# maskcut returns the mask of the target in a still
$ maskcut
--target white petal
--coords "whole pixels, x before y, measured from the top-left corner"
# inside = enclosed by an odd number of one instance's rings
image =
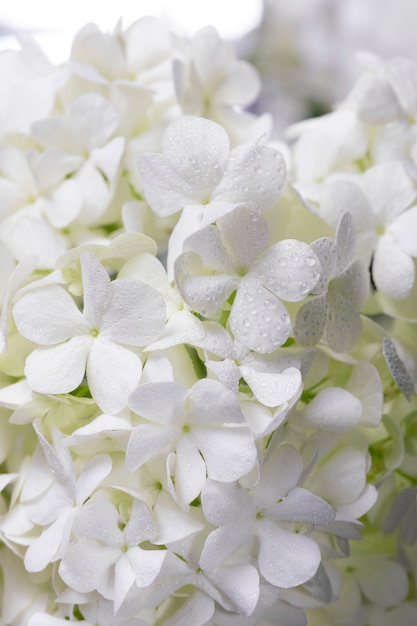
[[[170,124],[164,136],[163,143],[163,153],[169,161],[171,166],[191,187],[196,198],[200,197],[200,202],[211,197],[212,192],[221,178],[229,156],[229,138],[224,128],[213,121],[198,117],[184,116]]]
[[[146,587],[152,583],[158,575],[161,569],[162,565],[167,553],[165,550],[143,550],[138,547],[133,547],[128,550],[127,557],[134,573],[137,586],[141,588]]]
[[[90,539],[96,540],[103,544],[119,549],[123,544],[122,533],[118,528],[119,514],[115,507],[109,501],[97,501],[86,504],[75,518],[73,526],[73,531],[77,538]]]
[[[257,208],[243,205],[235,209],[218,221],[217,225],[227,250],[229,250],[238,268],[250,267],[267,244],[269,237],[269,230],[267,222],[263,217]]]
[[[236,565],[229,565],[218,568],[214,571],[210,571],[206,572],[207,578],[220,589],[233,604],[239,614],[248,615],[252,614],[257,604],[259,597],[259,576],[258,572],[254,566],[249,564],[240,564]]]
[[[188,513],[183,512],[166,492],[161,492],[158,496],[153,508],[153,512],[158,530],[158,535],[152,541],[157,545],[165,545],[169,543],[183,539],[198,531],[203,530],[204,526],[201,522],[196,520]]]
[[[260,571],[267,581],[276,586],[286,589],[302,584],[314,576],[319,566],[321,559],[320,551],[316,543],[308,537],[287,531],[266,519],[262,519],[258,522],[259,552],[259,563]]]
[[[220,566],[223,562],[254,536],[255,526],[254,521],[248,524],[246,522],[237,524],[237,520],[231,523],[226,524],[216,529],[210,533],[205,542],[201,555],[199,564],[202,569],[210,570]]]
[[[124,553],[120,557],[115,564],[114,573],[114,593],[113,597],[114,607],[114,614],[117,613],[135,581],[135,576],[129,560],[128,554]]]
[[[321,498],[316,496],[307,490],[299,487],[294,487],[281,502],[268,508],[268,517],[276,521],[287,521],[326,526],[333,522],[336,514],[333,508]]]
[[[389,226],[386,231],[404,252],[414,257],[417,257],[417,207],[413,207],[399,215]]]
[[[250,367],[242,365],[240,368],[242,375],[252,390],[256,398],[264,405],[268,407],[276,407],[293,399],[296,395],[300,393],[302,388],[302,380],[300,371],[295,368],[289,368],[280,373],[271,373],[258,371]]]
[[[72,297],[61,287],[57,285],[45,285],[28,292],[19,299],[13,309],[13,314],[16,325],[20,333],[29,340],[42,345],[51,345],[63,342],[76,335],[83,334],[88,331],[87,325],[80,311],[77,307]]]
[[[69,179],[56,188],[50,196],[45,206],[45,213],[49,221],[53,227],[58,229],[66,227],[75,219],[81,210],[82,202],[82,196],[78,185],[73,179]]]
[[[263,287],[261,283],[249,274],[241,282],[236,294],[229,319],[230,328],[238,340],[251,349],[262,354],[273,352],[287,340],[291,331],[291,321],[287,309],[272,293]]]
[[[161,295],[152,287],[144,283],[125,278],[116,280],[111,283],[110,296],[108,307],[103,316],[100,331],[114,341],[133,346],[141,346],[146,345],[158,338],[162,331],[165,323],[166,310],[165,303]]]
[[[135,499],[132,506],[130,517],[123,531],[123,536],[126,544],[130,546],[135,546],[145,540],[153,540],[157,533],[157,527],[153,518],[144,502]]]
[[[117,116],[111,104],[104,98],[96,93],[89,93],[83,95],[73,102],[70,112],[71,126],[80,150],[89,151],[104,144],[109,138],[117,126],[118,122]]]
[[[82,383],[85,371],[86,362],[92,341],[92,337],[84,336],[72,337],[65,343],[50,347],[36,349],[26,358],[25,371],[29,386],[36,392],[48,394],[59,394],[71,392]]]
[[[170,429],[151,424],[142,424],[135,429],[130,437],[126,452],[126,467],[129,472],[132,472],[169,446],[175,442],[174,436],[174,432]]]
[[[244,61],[239,60],[234,63],[233,69],[219,85],[215,93],[215,97],[216,101],[232,105],[248,106],[256,98],[260,90],[260,82],[258,73],[252,65]]]
[[[205,267],[216,270],[219,272],[229,271],[233,262],[228,251],[223,244],[221,233],[221,229],[213,225],[209,225],[204,228],[200,229],[188,237],[184,245],[184,252],[186,253],[191,251],[196,253],[200,257]],[[222,218],[222,221],[226,218]]]
[[[180,419],[181,414],[184,412],[184,403],[188,395],[188,391],[186,387],[182,385],[168,381],[158,382],[142,384],[133,392],[129,398],[129,406],[134,412],[148,420],[154,421],[159,424],[175,424],[175,421]]]
[[[245,419],[235,396],[229,389],[219,382],[207,378],[203,378],[195,383],[190,392],[190,412],[195,422],[199,424],[245,424]]]
[[[321,268],[320,277],[314,288],[313,292],[317,294],[322,294],[326,290],[329,280],[335,275],[337,253],[336,244],[328,237],[323,237],[311,243],[311,247],[315,253],[320,263]]]
[[[355,239],[354,224],[352,214],[349,212],[345,212],[341,217],[337,228],[335,241],[337,250],[336,271],[339,274],[345,271],[350,262],[352,261],[355,250]]]
[[[364,454],[359,450],[350,446],[346,446],[333,454],[328,461],[317,469],[308,481],[308,487],[318,495],[324,499],[334,504],[348,504],[355,501],[359,497],[365,486],[366,482],[367,463]]]
[[[332,432],[343,432],[352,428],[358,423],[362,413],[362,404],[357,398],[348,391],[338,387],[328,387],[320,391],[306,407],[302,412],[303,420],[307,427],[317,428]]]
[[[274,449],[268,451],[263,463],[260,480],[256,486],[254,494],[257,508],[261,508],[273,504],[282,498],[287,495],[288,491],[296,486],[303,469],[303,464],[300,454],[290,445],[285,444],[281,445],[275,445]]]
[[[93,339],[92,345],[87,362],[87,377],[90,390],[93,398],[102,411],[110,414],[117,413],[127,406],[128,398],[139,382],[142,369],[140,358],[130,350],[99,336]]]
[[[336,352],[347,352],[355,343],[359,337],[362,329],[362,325],[360,317],[358,313],[351,304],[349,300],[336,291],[328,293],[327,302],[327,312],[326,337],[328,345]]]
[[[415,270],[413,261],[410,255],[403,251],[389,234],[387,233],[380,238],[374,255],[372,267],[372,278],[378,290],[391,297],[399,299],[405,299],[410,293],[414,283],[415,277]]]
[[[360,420],[365,426],[372,427],[378,426],[382,419],[384,400],[382,383],[377,370],[371,363],[364,361],[356,365],[346,385],[346,389],[350,391],[361,401],[362,407],[362,412]]]
[[[252,469],[257,459],[257,451],[252,433],[249,428],[230,428],[225,427],[221,428],[193,428],[192,433],[195,444],[202,454],[206,465],[208,477],[219,482],[232,482],[244,476]]]
[[[363,188],[371,202],[374,214],[378,218],[378,223],[389,224],[394,218],[411,205],[417,194],[415,185],[407,174],[404,166],[400,161],[380,164],[368,169],[365,173],[363,179]]]
[[[70,546],[64,558],[61,562],[59,569],[60,577],[73,589],[82,593],[88,593],[97,589],[108,575],[108,571],[118,559],[120,555],[120,550],[105,547],[82,540]]]
[[[144,195],[152,210],[160,217],[166,217],[184,209],[187,206],[199,203],[200,196],[196,194],[190,185],[176,172],[173,169],[162,154],[157,154],[149,153],[147,154],[141,154],[138,159],[139,170],[142,180]]]
[[[186,435],[179,440],[177,447],[175,477],[175,485],[176,491],[181,501],[186,504],[192,502],[200,493],[204,485],[206,478],[206,466],[192,438]]]
[[[77,481],[76,492],[77,505],[81,506],[92,494],[100,484],[109,474],[112,468],[112,460],[110,456],[106,454],[100,454],[90,458],[80,475]]]
[[[327,297],[324,295],[315,297],[303,304],[297,313],[294,328],[294,336],[297,342],[305,346],[314,346],[319,342],[323,334],[326,325],[327,313]]]
[[[324,184],[321,190],[320,205],[320,213],[327,222],[336,229],[340,219],[344,213],[348,212],[352,215],[355,226],[357,230],[362,231],[368,229],[373,220],[372,208],[368,199],[360,187],[353,182],[345,180],[335,180]]]
[[[264,286],[277,296],[287,301],[296,302],[303,299],[315,286],[320,276],[320,263],[313,250],[309,245],[296,240],[288,239],[274,244],[264,252],[250,273],[260,279]]]
[[[254,203],[262,210],[268,209],[277,201],[281,194],[286,180],[286,165],[281,153],[269,147],[249,144],[239,146],[232,151],[225,173],[215,191],[213,199],[234,203],[235,202]]]
[[[50,526],[42,532],[42,534],[32,542],[26,552],[24,561],[27,571],[32,572],[39,572],[45,569],[49,564],[56,560],[63,535],[63,531],[67,521],[67,515],[64,513]]]
[[[182,605],[180,609],[176,611],[172,617],[165,620],[164,626],[175,626],[184,625],[203,626],[208,623],[215,611],[215,605],[213,599],[206,594],[197,590],[192,593]]]
[[[83,287],[83,309],[85,318],[92,328],[96,329],[100,327],[102,317],[107,308],[110,298],[110,279],[105,269],[98,260],[92,253],[86,251],[81,253],[80,259]]]

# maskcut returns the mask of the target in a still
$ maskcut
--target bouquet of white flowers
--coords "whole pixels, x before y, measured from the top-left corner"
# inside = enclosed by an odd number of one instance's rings
[[[417,64],[402,57],[385,62],[367,55],[363,75],[334,113],[289,127],[286,144],[270,140],[271,117],[247,112],[261,88],[256,71],[208,26],[188,41],[178,38],[155,18],[145,18],[107,35],[90,23],[75,36],[69,62],[54,67],[31,38],[21,39],[22,50],[0,54],[0,254],[1,262],[0,409],[2,418],[0,448],[0,613],[3,626],[63,626],[69,622],[102,626],[366,626],[413,626],[417,619],[417,405],[416,400],[417,324]]]

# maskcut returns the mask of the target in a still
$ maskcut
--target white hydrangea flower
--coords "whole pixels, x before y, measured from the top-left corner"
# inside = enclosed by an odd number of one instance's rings
[[[35,287],[23,295],[14,306],[13,314],[19,333],[42,347],[36,348],[26,359],[25,374],[32,389],[41,393],[61,394],[71,392],[80,385],[86,372],[90,391],[98,406],[105,412],[116,413],[126,406],[128,396],[138,383],[142,367],[140,357],[132,348],[146,345],[157,338],[162,331],[165,321],[165,304],[161,296],[149,286],[129,279],[118,279],[111,281],[105,269],[91,253],[83,252],[80,257],[84,292],[83,313],[79,310],[74,300],[63,287],[53,284]]]
[[[415,273],[413,258],[417,256],[417,251],[415,235],[417,231],[417,207],[411,206],[417,196],[417,188],[400,162],[379,164],[369,169],[362,175],[352,180],[333,180],[326,183],[322,190],[320,205],[320,213],[334,228],[345,211],[349,211],[352,215],[357,237],[357,254],[363,257],[368,264],[372,261],[371,273],[373,281],[377,289],[393,298],[406,299],[414,285]]]
[[[146,506],[141,501],[135,501],[132,506],[132,513],[122,531],[119,527],[119,515],[115,507],[109,502],[93,502],[85,506],[78,514],[74,521],[72,529],[76,539],[69,547],[60,565],[60,575],[67,584],[77,591],[85,593],[97,590],[106,598],[114,602],[114,614],[118,611],[132,586],[136,584],[138,588],[144,588],[151,584],[158,575],[166,555],[165,550],[143,548],[139,545],[153,539],[157,533],[157,528]],[[110,571],[114,576],[114,585],[110,581]]]
[[[270,132],[270,118],[266,115],[259,117],[242,110],[255,100],[260,91],[260,80],[255,68],[245,61],[236,59],[235,53],[231,45],[223,41],[213,26],[208,26],[196,32],[182,55],[177,54],[173,62],[173,78],[177,96],[181,108],[184,113],[208,118],[221,124],[228,130],[234,144],[256,139]]]
[[[237,484],[230,485],[207,481],[202,493],[203,510],[208,521],[218,527],[207,538],[201,556],[200,563],[202,567],[216,567],[235,551],[256,535],[259,542],[258,560],[260,572],[269,583],[278,587],[287,588],[302,584],[311,578],[317,570],[321,559],[320,551],[316,543],[305,534],[295,533],[291,523],[319,524],[325,526],[333,521],[335,514],[332,508],[323,500],[297,485],[302,473],[302,459],[291,445],[276,446],[267,456],[262,465],[259,482],[249,492]]]
[[[129,405],[132,410],[150,423],[139,424],[133,432],[128,445],[126,455],[126,466],[129,471],[133,471],[161,452],[171,455],[169,465],[175,464],[175,490],[172,486],[173,495],[177,494],[179,501],[187,505],[200,495],[207,476],[218,481],[232,482],[239,479],[251,470],[257,460],[257,452],[253,436],[248,426],[234,394],[220,383],[213,380],[203,379],[196,382],[190,390],[180,384],[166,382],[142,384],[130,395]]]
[[[65,154],[72,155],[75,162],[71,171],[66,173],[72,176],[66,183],[72,185],[78,192],[77,201],[65,211],[50,210],[48,217],[53,225],[61,228],[67,226],[75,219],[87,224],[95,222],[103,215],[110,201],[114,185],[124,148],[125,140],[121,137],[111,138],[118,125],[118,118],[114,109],[108,101],[97,93],[82,95],[73,102],[67,114],[62,117],[47,118],[34,123],[31,129],[33,135],[37,141],[46,146],[60,150]]]
[[[169,274],[176,257],[182,252],[182,245],[187,236],[230,212],[238,203],[255,203],[262,211],[270,208],[280,196],[285,182],[286,170],[283,158],[279,152],[266,146],[243,144],[230,151],[230,140],[224,128],[212,121],[191,116],[184,116],[170,124],[164,135],[161,154],[153,153],[139,155],[139,169],[145,196],[152,209],[158,216],[163,217],[182,211],[181,217],[170,238],[168,264]]]
[[[291,321],[287,310],[280,300],[295,302],[303,299],[313,288],[319,279],[320,265],[315,253],[307,244],[294,240],[285,240],[274,244],[264,250],[268,237],[267,223],[258,211],[249,206],[241,206],[219,220],[216,226],[209,226],[188,237],[184,246],[184,252],[177,260],[174,267],[176,282],[186,302],[197,312],[208,317],[215,316],[232,292],[236,292],[230,311],[229,326],[236,338],[249,348],[260,353],[272,352],[285,342],[291,331]]]

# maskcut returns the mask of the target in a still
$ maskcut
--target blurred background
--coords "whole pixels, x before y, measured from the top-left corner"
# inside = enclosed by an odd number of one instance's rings
[[[213,24],[223,38],[231,41],[241,57],[247,58],[258,68],[263,80],[263,91],[255,107],[256,112],[272,111],[276,122],[274,133],[276,137],[290,123],[329,111],[336,102],[344,97],[360,70],[357,51],[366,50],[386,58],[397,55],[417,58],[417,0],[119,0],[114,3],[105,3],[100,0],[74,0],[65,3],[54,0],[14,0],[10,2],[2,1],[0,8],[0,49],[19,48],[16,34],[28,33],[35,37],[54,64],[68,59],[72,37],[86,22],[93,21],[104,31],[111,31],[121,16],[125,27],[143,15],[158,15],[179,35],[189,36],[208,23]]]

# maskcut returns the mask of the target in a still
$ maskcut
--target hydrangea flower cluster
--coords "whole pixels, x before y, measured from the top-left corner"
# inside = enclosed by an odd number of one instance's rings
[[[259,76],[208,26],[189,41],[181,40],[152,17],[106,34],[90,23],[76,35],[68,63],[52,66],[33,40],[22,39],[22,50],[0,55],[0,247],[1,263],[0,410],[2,418],[0,448],[0,615],[4,626],[58,626],[76,622],[90,626],[292,626],[416,624],[417,611],[417,388],[416,285],[417,229],[417,64],[402,58],[385,62],[368,56],[363,77],[333,113],[289,128],[287,144],[270,141],[271,119],[244,110],[259,94]]]

